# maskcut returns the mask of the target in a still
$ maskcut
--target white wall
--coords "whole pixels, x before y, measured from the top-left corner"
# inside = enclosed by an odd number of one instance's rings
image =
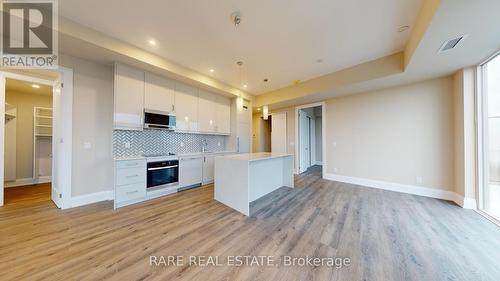
[[[455,192],[467,198],[475,199],[476,195],[476,177],[475,173],[476,159],[475,126],[475,74],[474,69],[464,69],[457,72],[453,77],[453,93],[455,142],[454,153]]]
[[[326,102],[326,141],[327,173],[402,184],[421,186],[449,191],[453,190],[454,177],[453,156],[454,144],[452,90],[452,77],[446,77],[400,87],[331,99]]]
[[[76,196],[109,190],[113,190],[113,167],[112,144],[113,116],[113,93],[112,89],[113,71],[111,66],[105,66],[66,55],[60,55],[60,65],[73,69],[74,78],[73,83],[74,90],[73,97],[73,155],[72,196]],[[90,143],[91,148],[84,148],[84,143]]]

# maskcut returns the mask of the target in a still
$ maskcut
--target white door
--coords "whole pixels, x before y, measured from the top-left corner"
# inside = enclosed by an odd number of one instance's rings
[[[63,163],[63,155],[60,151],[61,141],[61,128],[60,119],[62,115],[61,98],[62,90],[59,82],[53,88],[53,121],[52,144],[52,181],[51,185],[52,189],[51,194],[51,198],[52,200],[58,208],[62,208],[62,202],[61,177],[62,176],[61,171],[57,168],[60,163]]]
[[[310,132],[310,161],[309,166],[311,166],[315,165],[316,161],[316,120],[312,118],[309,118],[310,126],[309,124]]]
[[[62,83],[57,83],[53,88],[53,122],[52,145],[52,190],[51,197],[56,206],[63,209],[71,207],[71,185],[72,163],[72,154],[70,153],[72,149],[72,118],[73,96],[73,73],[71,69],[62,68],[63,70],[60,74],[60,80]]]
[[[272,114],[271,125],[271,152],[276,153],[287,153],[287,116],[286,112],[281,112],[283,113],[278,113]]]
[[[307,115],[300,111],[299,112],[299,173],[305,172],[309,168],[310,162],[310,123],[309,119]]]

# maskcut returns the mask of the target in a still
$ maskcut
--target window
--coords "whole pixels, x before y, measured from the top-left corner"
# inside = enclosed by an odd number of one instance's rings
[[[480,209],[495,218],[500,219],[500,55],[496,56],[481,66],[480,77],[479,81],[482,89],[479,101],[480,107],[480,134],[479,138],[480,148],[480,162],[482,166],[480,170],[480,201]]]

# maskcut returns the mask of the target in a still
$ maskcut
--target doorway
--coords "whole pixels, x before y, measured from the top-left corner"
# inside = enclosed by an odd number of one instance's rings
[[[5,71],[0,71],[0,103],[4,103],[0,117],[0,146],[3,146],[3,153],[0,158],[0,206],[28,199],[41,201],[52,200],[58,208],[67,208],[71,206],[71,190],[72,114],[73,74],[71,69],[61,67],[59,71],[38,70],[34,71],[17,71],[13,72]]]
[[[50,200],[52,169],[52,135],[53,115],[52,110],[53,100],[52,96],[53,86],[43,85],[21,80],[6,78],[5,83],[5,104],[4,179],[5,194],[4,201],[6,206],[21,201],[32,200],[36,196],[37,200]]]
[[[263,117],[261,113],[254,113],[252,123],[253,127],[252,130],[253,134],[252,139],[252,153],[265,152],[272,152],[271,145],[271,131],[272,117],[273,116],[269,115],[266,121]]]
[[[325,156],[324,141],[325,137],[324,120],[324,103],[319,103],[302,106],[296,108],[296,156],[296,170],[298,174],[307,173],[305,172],[316,174],[323,176],[323,171],[325,170],[324,161]]]

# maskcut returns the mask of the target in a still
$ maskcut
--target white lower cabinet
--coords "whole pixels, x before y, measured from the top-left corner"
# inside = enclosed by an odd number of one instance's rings
[[[214,181],[214,174],[215,162],[214,164],[215,156],[217,155],[206,155],[205,157],[204,155],[203,168],[203,184],[207,184],[215,182]]]
[[[115,177],[114,204],[115,208],[120,207],[139,202],[145,199],[147,194],[146,189],[146,159],[139,159],[137,160],[119,160],[115,161]]]
[[[191,156],[181,157],[179,160],[179,187],[181,188],[188,187],[196,185],[201,184],[203,179],[203,156]]]

